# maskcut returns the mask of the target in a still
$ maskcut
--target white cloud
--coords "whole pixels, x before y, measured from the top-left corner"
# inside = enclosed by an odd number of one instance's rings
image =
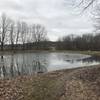
[[[87,32],[92,30],[92,24],[89,18],[88,13],[84,15],[80,16],[81,15],[77,15],[77,10],[75,10],[73,9],[75,8],[70,5],[73,4],[73,0],[40,0],[0,0],[0,12],[6,12],[8,16],[12,17],[13,18],[18,20],[19,19],[25,20],[30,23],[40,23],[46,26],[46,27],[48,31],[48,36],[49,36],[51,40],[55,40],[60,36],[62,36],[69,33],[80,33]]]

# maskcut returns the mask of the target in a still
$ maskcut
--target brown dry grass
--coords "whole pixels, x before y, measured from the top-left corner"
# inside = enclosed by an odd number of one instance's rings
[[[98,65],[99,66],[94,66],[86,68],[81,68],[66,70],[58,71],[50,73],[37,75],[29,76],[18,77],[14,79],[10,79],[0,80],[0,100],[100,100],[100,66]]]

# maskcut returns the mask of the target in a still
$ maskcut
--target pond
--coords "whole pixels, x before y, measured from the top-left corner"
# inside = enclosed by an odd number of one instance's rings
[[[30,75],[34,73],[44,73],[48,72],[62,69],[66,69],[80,67],[94,65],[100,64],[100,58],[96,57],[93,57],[89,55],[78,54],[72,53],[55,53],[51,52],[53,53],[45,52],[37,52],[35,53],[21,53],[23,54],[19,53],[11,54],[7,55],[7,54],[0,57],[0,77],[3,78],[14,77],[22,75]]]

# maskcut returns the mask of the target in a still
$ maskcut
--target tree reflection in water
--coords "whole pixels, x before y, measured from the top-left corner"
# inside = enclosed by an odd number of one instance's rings
[[[9,55],[1,55],[0,58],[0,77],[3,78],[13,77],[25,75],[32,75],[33,73],[37,74],[35,73],[43,73],[49,71],[57,70],[62,69],[73,68],[83,66],[85,65],[88,66],[92,64],[95,64],[93,65],[100,63],[100,58],[96,57],[87,57],[85,58],[84,56],[80,57],[82,56],[77,57],[77,55],[73,57],[72,54],[70,57],[70,53],[66,58],[66,54],[64,53],[26,53],[20,54],[22,53],[15,54],[13,53]]]
[[[4,57],[5,56],[1,55],[0,62],[0,77],[1,77],[3,78],[7,76],[7,71],[5,67],[4,61]]]
[[[46,66],[47,62],[46,59],[41,59],[38,54],[35,59],[33,61],[33,71],[36,73],[40,73],[47,72],[47,70]]]
[[[23,54],[19,57],[21,58],[17,57],[16,58],[14,54],[13,54],[11,54],[7,59],[6,56],[4,58],[3,54],[0,59],[0,76],[1,78],[5,78],[14,77],[22,75],[27,75],[31,74],[30,75],[34,73],[42,73],[47,72],[47,67],[46,69],[47,63],[47,61],[44,56],[43,60],[42,58],[41,60],[39,55],[37,55],[33,58],[35,59],[31,59],[32,61],[33,62],[29,62],[29,60],[27,56]]]
[[[14,77],[14,58],[12,53],[11,58],[10,69],[10,73],[11,77]]]

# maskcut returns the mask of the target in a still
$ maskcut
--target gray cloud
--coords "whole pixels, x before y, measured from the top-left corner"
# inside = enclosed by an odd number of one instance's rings
[[[6,9],[11,10],[18,10],[22,9],[22,7],[19,2],[18,2],[14,0],[4,0],[0,2],[0,9],[3,10],[8,10]]]
[[[46,27],[48,31],[48,36],[49,36],[51,40],[55,40],[60,36],[67,35],[65,34],[73,33],[77,34],[85,32],[91,32],[92,30],[92,23],[90,19],[89,18],[88,13],[84,15],[80,16],[81,15],[77,15],[77,10],[74,10],[73,3],[74,3],[73,0],[40,0],[2,0],[0,3],[0,12],[6,12],[8,16],[12,17],[13,18],[19,20],[17,19],[25,20],[30,23],[40,23],[46,26]]]

